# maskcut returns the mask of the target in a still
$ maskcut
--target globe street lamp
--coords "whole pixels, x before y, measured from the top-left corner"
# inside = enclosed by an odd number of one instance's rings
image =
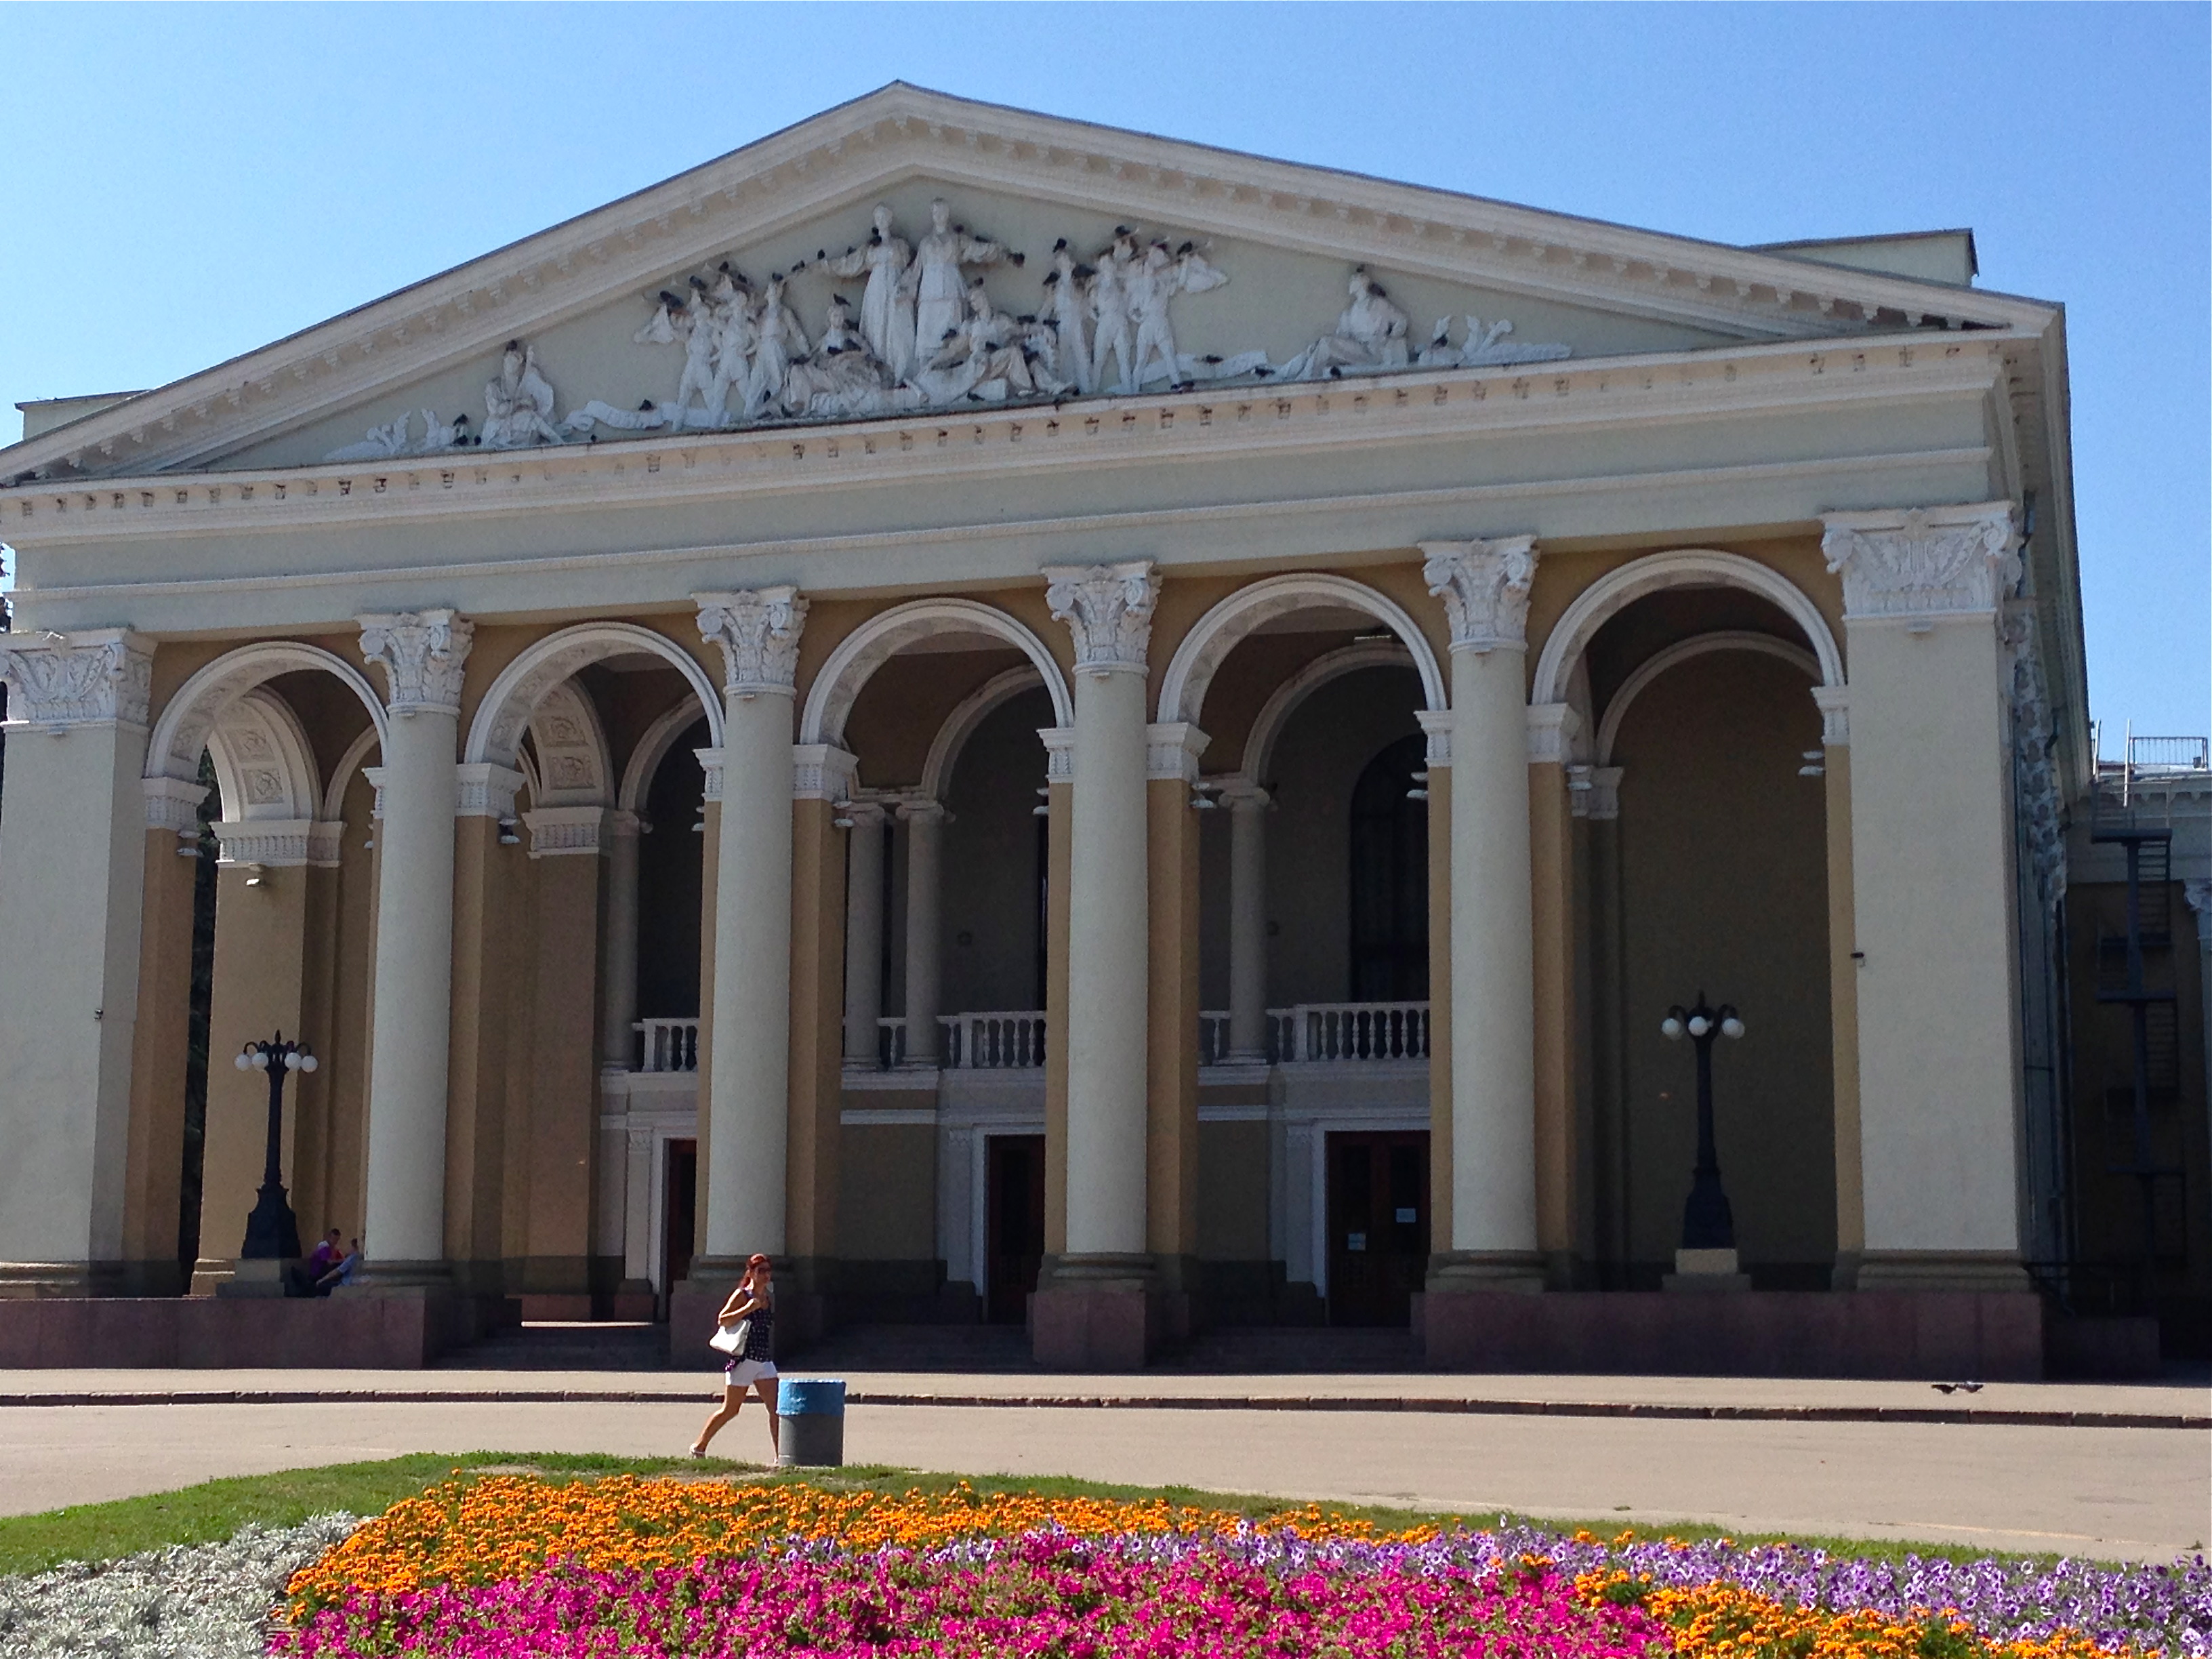
[[[1716,1149],[1712,1107],[1711,1051],[1717,1036],[1741,1039],[1746,1029],[1733,1006],[1725,1004],[1717,1010],[1708,1006],[1702,989],[1694,1007],[1686,1011],[1678,1005],[1669,1009],[1659,1029],[1669,1041],[1680,1041],[1686,1033],[1696,1047],[1697,1074],[1698,1158],[1692,1186],[1685,1206],[1682,1249],[1686,1251],[1733,1250],[1735,1246],[1731,1206],[1723,1188]]]
[[[297,1223],[281,1179],[282,1104],[284,1079],[289,1072],[314,1073],[319,1063],[304,1044],[284,1041],[279,1030],[270,1040],[246,1044],[234,1062],[241,1072],[260,1069],[269,1073],[269,1101],[264,1171],[256,1206],[249,1216],[241,1255],[242,1259],[291,1261],[301,1255]]]

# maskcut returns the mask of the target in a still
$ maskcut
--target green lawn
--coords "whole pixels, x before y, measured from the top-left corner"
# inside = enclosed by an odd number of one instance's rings
[[[553,1480],[589,1480],[620,1473],[661,1474],[675,1472],[770,1483],[800,1480],[830,1486],[940,1491],[965,1480],[977,1490],[1139,1499],[1155,1498],[1260,1517],[1287,1507],[1281,1498],[1179,1487],[1146,1488],[1056,1478],[964,1476],[878,1467],[848,1467],[835,1470],[778,1471],[721,1459],[623,1458],[606,1455],[483,1451],[456,1456],[427,1454],[214,1480],[169,1492],[0,1519],[0,1575],[39,1571],[66,1560],[101,1561],[170,1544],[221,1541],[249,1522],[289,1527],[315,1514],[340,1510],[367,1516],[455,1474],[532,1473]],[[1823,1538],[1795,1540],[1873,1559],[1896,1559],[1910,1552],[1968,1561],[1987,1553],[1956,1546]],[[1632,1526],[1615,1517],[1578,1522],[1545,1519],[1540,1524],[1569,1531],[1582,1525],[1606,1538],[1632,1531],[1638,1538],[1721,1536],[1722,1528],[1688,1522]],[[1502,1513],[1459,1515],[1330,1504],[1333,1513],[1361,1516],[1393,1528],[1447,1520],[1481,1528],[1506,1520]],[[1779,1534],[1736,1534],[1740,1542],[1774,1541]]]

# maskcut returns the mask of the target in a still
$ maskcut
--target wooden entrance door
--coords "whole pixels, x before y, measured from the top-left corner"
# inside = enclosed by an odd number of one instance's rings
[[[1028,1295],[1035,1290],[1044,1249],[1045,1212],[1045,1138],[1040,1135],[991,1135],[988,1137],[988,1210],[987,1317],[992,1323],[1024,1323]]]
[[[1422,1285],[1429,1249],[1429,1134],[1425,1132],[1330,1133],[1328,1138],[1328,1308],[1332,1325],[1403,1326],[1410,1324],[1411,1295]]]
[[[661,1306],[665,1316],[668,1295],[674,1285],[687,1278],[693,1253],[696,1211],[697,1153],[696,1139],[679,1139],[667,1142],[663,1200],[665,1273],[661,1287]]]

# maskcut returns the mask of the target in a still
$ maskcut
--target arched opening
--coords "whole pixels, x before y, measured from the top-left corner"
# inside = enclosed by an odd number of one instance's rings
[[[1417,732],[1397,739],[1374,757],[1362,770],[1351,793],[1349,842],[1349,1001],[1382,1002],[1425,1000],[1429,990],[1428,824],[1425,795],[1417,781],[1425,772],[1425,738]]]

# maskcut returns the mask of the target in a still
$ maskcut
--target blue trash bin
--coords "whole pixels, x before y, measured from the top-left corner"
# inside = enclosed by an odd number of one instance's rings
[[[842,1435],[846,1384],[842,1379],[786,1377],[780,1379],[777,1409],[780,1417],[778,1462],[781,1467],[837,1467],[842,1463]]]

